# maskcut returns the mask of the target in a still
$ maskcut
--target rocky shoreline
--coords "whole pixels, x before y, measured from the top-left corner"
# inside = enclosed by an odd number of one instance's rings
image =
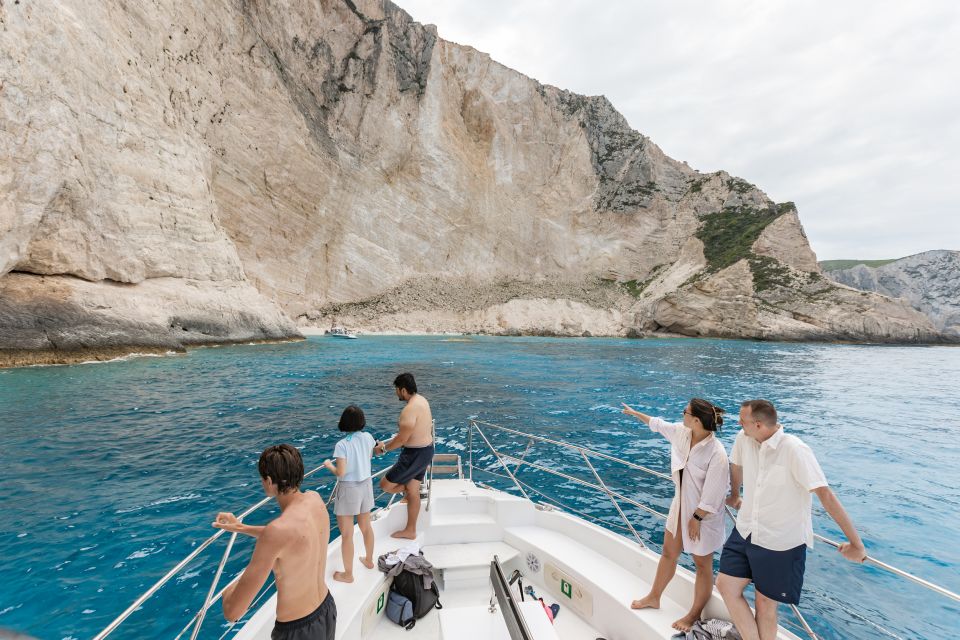
[[[859,264],[844,268],[825,271],[825,276],[841,284],[861,290],[875,292],[893,298],[900,298],[929,317],[935,327],[949,339],[960,340],[960,251],[933,250],[875,265]]]
[[[4,31],[0,94],[0,182],[8,186],[0,213],[0,359],[10,362],[102,357],[123,351],[182,351],[190,346],[301,338],[300,327],[326,327],[333,321],[366,331],[511,335],[608,336],[676,335],[775,340],[937,343],[946,340],[928,318],[902,301],[833,283],[823,278],[793,202],[774,203],[758,186],[723,171],[703,173],[666,155],[653,141],[634,129],[604,96],[580,96],[509,69],[469,46],[447,42],[388,0],[295,3],[279,13],[266,4],[158,1],[144,6],[59,0],[49,3],[0,3]]]
[[[147,356],[161,356],[174,355],[186,353],[185,349],[176,350],[131,346],[118,346],[107,348],[97,348],[73,350],[19,350],[15,349],[7,350],[0,350],[0,368],[11,368],[33,366],[62,365],[112,361],[140,355]]]
[[[135,345],[71,350],[28,350],[0,349],[0,369],[39,366],[53,366],[125,360],[131,357],[162,357],[184,355],[195,349],[214,348],[225,346],[291,343],[304,341],[308,337],[325,335],[328,327],[303,325],[299,329],[304,338],[282,339],[243,340],[197,344],[177,349],[154,348]],[[642,331],[630,330],[608,334],[547,329],[540,328],[528,331],[512,328],[499,330],[457,331],[449,326],[383,330],[382,324],[351,326],[360,335],[385,336],[459,337],[468,338],[475,336],[506,337],[540,337],[580,339],[603,338],[656,339],[701,339],[742,340],[735,337],[697,337],[666,331]],[[890,341],[868,342],[838,338],[830,340],[805,341],[776,338],[753,338],[759,342],[782,342],[786,343],[811,342],[818,344],[874,344],[928,346],[960,346],[960,340],[946,335],[943,340],[923,343]]]
[[[322,329],[338,324],[366,333],[465,334],[502,335],[642,337],[673,336],[794,341],[923,344],[951,343],[951,337],[938,334],[920,313],[888,298],[836,285],[815,274],[791,272],[787,281],[756,292],[746,261],[740,261],[710,276],[674,289],[671,280],[686,276],[688,270],[679,263],[654,278],[640,291],[637,286],[606,279],[517,281],[499,280],[482,284],[467,280],[427,279],[409,283],[365,300],[330,305],[315,312],[302,314],[296,319],[299,327]],[[665,297],[659,292],[663,287],[671,290]]]
[[[64,350],[51,349],[43,350],[28,350],[6,349],[0,350],[0,369],[36,366],[49,366],[108,362],[127,359],[133,357],[161,357],[183,355],[194,349],[242,345],[278,344],[304,341],[305,337],[291,339],[276,339],[242,340],[223,342],[212,342],[174,349],[147,347],[134,345],[99,348],[87,348]]]

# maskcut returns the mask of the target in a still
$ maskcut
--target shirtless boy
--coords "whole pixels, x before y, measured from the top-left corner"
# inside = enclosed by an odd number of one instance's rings
[[[252,536],[257,539],[252,558],[238,581],[226,589],[223,595],[223,611],[227,620],[236,621],[245,613],[272,570],[277,588],[276,623],[271,636],[272,640],[334,640],[336,621],[336,606],[324,580],[330,525],[328,512],[322,498],[314,491],[303,492],[299,488],[304,476],[302,457],[297,449],[286,443],[267,448],[260,456],[258,469],[265,495],[276,498],[281,511],[280,516],[264,526],[244,525],[231,513],[219,513],[213,527]]]

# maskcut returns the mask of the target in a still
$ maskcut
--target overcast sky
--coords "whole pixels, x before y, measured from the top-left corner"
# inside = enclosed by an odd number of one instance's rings
[[[436,24],[441,37],[485,51],[498,61],[544,83],[589,95],[605,94],[636,130],[652,138],[667,154],[705,172],[723,169],[756,184],[776,201],[796,201],[805,228],[819,259],[900,257],[931,249],[960,249],[960,208],[957,204],[960,169],[960,1],[797,0],[793,2],[714,0],[617,1],[559,0],[395,0],[419,22]]]

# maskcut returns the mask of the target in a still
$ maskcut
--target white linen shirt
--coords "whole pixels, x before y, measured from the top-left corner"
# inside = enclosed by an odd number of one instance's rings
[[[722,548],[726,537],[723,507],[725,498],[729,491],[729,465],[726,452],[721,442],[712,434],[691,448],[692,430],[679,423],[669,423],[659,418],[652,418],[649,424],[651,430],[664,436],[671,444],[671,475],[677,491],[671,504],[666,525],[668,531],[676,537],[678,522],[680,526],[684,551],[696,555],[708,555]],[[688,532],[689,521],[697,507],[708,513],[701,522],[699,539],[695,541],[690,539]],[[684,470],[682,485],[679,471]]]
[[[804,544],[813,548],[812,507],[811,491],[827,485],[827,481],[811,449],[796,436],[784,433],[782,425],[776,433],[761,444],[741,430],[736,439],[731,454],[731,463],[743,468],[743,498],[737,519],[736,528],[745,540],[749,535],[753,544],[775,551],[788,550]]]

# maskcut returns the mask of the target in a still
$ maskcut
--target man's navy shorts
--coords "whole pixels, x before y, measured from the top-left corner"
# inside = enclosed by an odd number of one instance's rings
[[[719,572],[732,577],[749,579],[753,581],[756,590],[768,598],[788,604],[799,604],[805,568],[806,544],[782,551],[771,550],[752,544],[749,535],[745,541],[735,526],[722,550],[719,567]]]
[[[434,444],[421,447],[404,447],[394,466],[389,469],[385,476],[388,481],[397,484],[405,485],[413,479],[423,482],[427,468],[432,462],[434,454]]]

